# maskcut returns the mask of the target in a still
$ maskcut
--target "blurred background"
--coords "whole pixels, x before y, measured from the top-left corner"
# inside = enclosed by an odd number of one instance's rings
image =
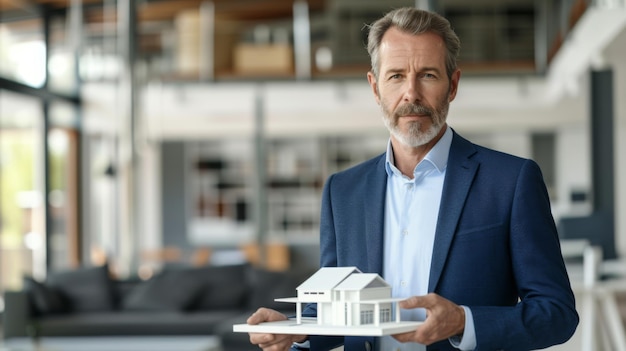
[[[417,0],[211,0],[0,0],[0,290],[20,289],[24,274],[43,279],[49,271],[108,263],[115,276],[148,278],[166,264],[204,264],[247,261],[279,271],[301,266],[317,267],[320,196],[327,175],[384,152],[388,137],[365,76],[369,68],[365,26],[390,9],[402,6],[416,6],[437,11],[449,19],[462,41],[460,64],[463,73],[457,98],[451,105],[449,125],[478,144],[536,160],[541,166],[551,197],[553,211],[562,238],[584,239],[602,247],[607,258],[616,258],[626,250],[626,4],[618,0]]]

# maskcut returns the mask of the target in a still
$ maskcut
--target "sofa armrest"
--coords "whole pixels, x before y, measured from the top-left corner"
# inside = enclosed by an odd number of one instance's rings
[[[4,291],[4,301],[5,307],[3,315],[3,321],[2,325],[4,338],[8,339],[12,337],[22,337],[31,336],[32,332],[32,310],[29,299],[28,293],[24,291]]]

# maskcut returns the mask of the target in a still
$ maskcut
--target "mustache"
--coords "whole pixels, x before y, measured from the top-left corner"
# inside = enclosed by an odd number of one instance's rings
[[[419,104],[412,103],[408,103],[400,106],[394,111],[394,117],[398,117],[410,115],[425,115],[432,116],[434,113],[433,109],[423,105]]]

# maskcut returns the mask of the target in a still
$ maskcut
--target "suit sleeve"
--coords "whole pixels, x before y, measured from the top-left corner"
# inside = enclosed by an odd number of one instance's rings
[[[527,160],[522,167],[515,188],[515,193],[512,203],[510,225],[510,249],[514,278],[519,296],[519,302],[514,306],[507,307],[485,306],[470,306],[474,319],[477,343],[477,350],[493,350],[497,349],[516,350],[526,350],[542,348],[567,341],[573,334],[579,320],[575,307],[575,302],[560,249],[559,239],[552,215],[547,191],[539,168],[535,162]]]
[[[337,266],[337,259],[336,250],[334,249],[335,241],[335,236],[333,222],[333,217],[331,207],[330,185],[334,176],[330,176],[327,180],[323,190],[321,211],[320,224],[320,267]],[[332,349],[343,345],[344,341],[344,337],[314,336],[309,337],[311,351],[323,351]],[[303,311],[303,316],[310,317],[317,317],[317,308],[316,304],[308,304]]]
[[[336,244],[336,236],[334,222],[334,215],[332,209],[332,205],[331,186],[335,176],[330,176],[326,182],[323,192],[320,219],[320,267],[336,267],[338,262]]]

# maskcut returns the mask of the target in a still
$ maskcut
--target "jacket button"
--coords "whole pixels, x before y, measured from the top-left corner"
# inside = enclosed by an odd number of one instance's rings
[[[367,341],[366,340],[364,347],[365,345],[365,350],[368,351],[372,351],[372,347],[371,342]]]

